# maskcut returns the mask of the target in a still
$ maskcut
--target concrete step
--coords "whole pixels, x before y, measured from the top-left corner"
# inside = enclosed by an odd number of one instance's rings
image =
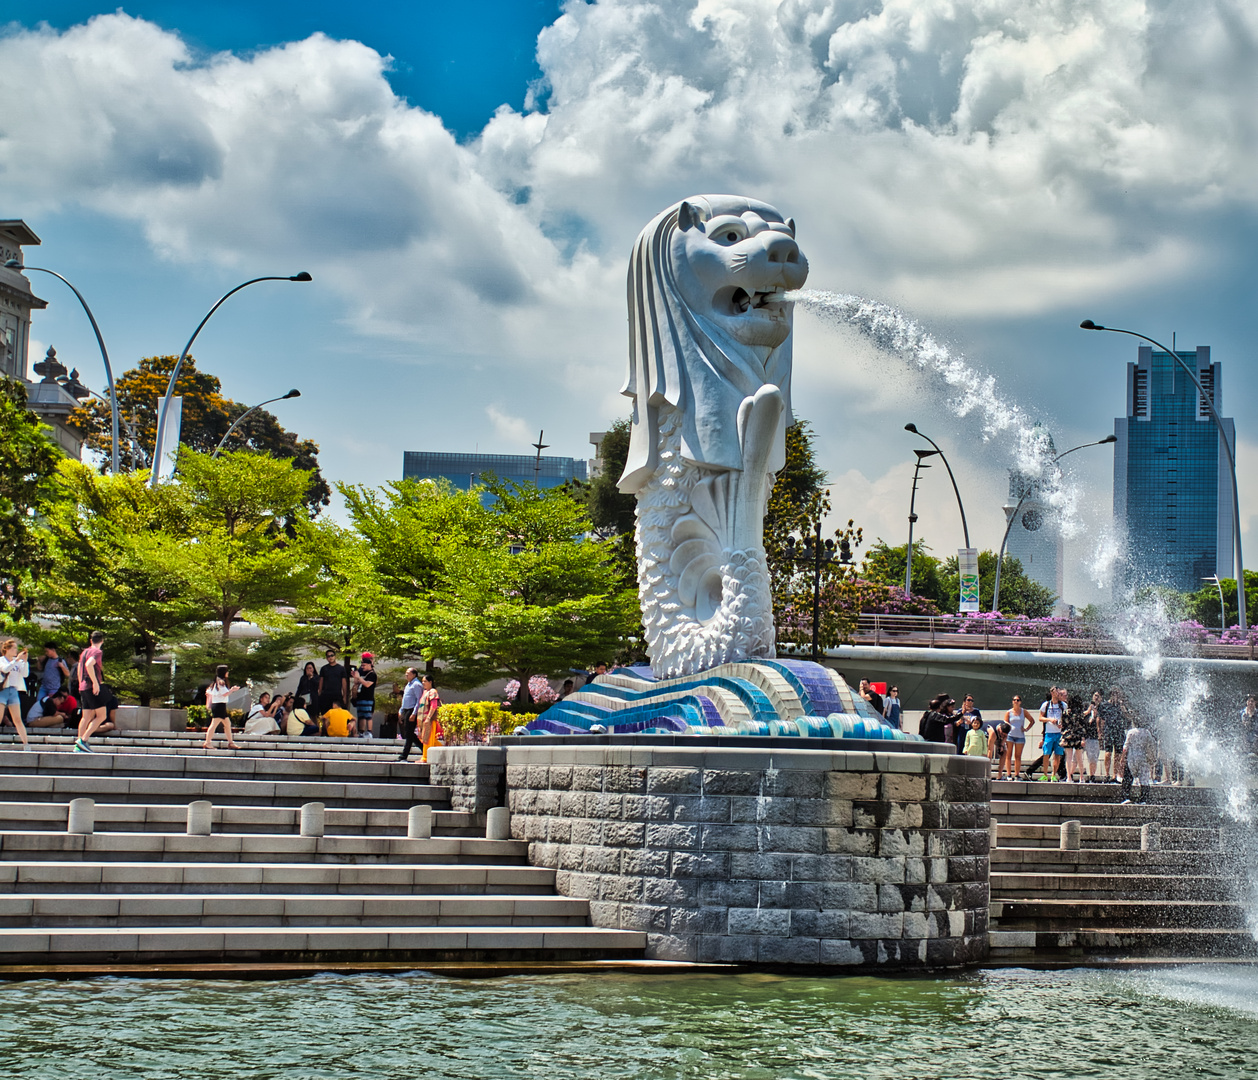
[[[100,832],[126,832],[185,833],[187,819],[186,804],[99,803],[95,807],[95,831]],[[301,809],[295,806],[215,806],[211,809],[214,833],[297,834]],[[332,808],[325,810],[325,831],[327,835],[406,836],[409,813],[405,810],[341,809]],[[64,832],[67,825],[69,803],[0,801],[0,831],[28,832],[41,830]],[[433,827],[434,836],[483,836],[485,831],[483,815],[447,810],[433,810]]]
[[[1074,931],[989,931],[989,959],[994,960],[1035,960],[1070,959],[1090,956],[1161,957],[1171,958],[1204,956],[1233,958],[1258,957],[1258,944],[1248,932],[1228,929],[1127,929],[1082,928]]]
[[[1027,781],[992,781],[991,785],[993,800],[1017,801],[1021,800],[1110,803],[1121,800],[1121,784]],[[1219,794],[1217,789],[1205,787],[1178,787],[1168,784],[1155,784],[1150,787],[1146,801],[1160,805],[1217,807]]]
[[[234,733],[235,741],[254,749],[273,749],[304,753],[328,752],[346,754],[392,754],[396,757],[400,750],[401,740],[387,739],[344,738],[320,736],[246,735],[238,729]],[[94,736],[91,743],[106,746],[165,747],[194,751],[204,745],[204,732],[186,731],[163,731],[140,729],[125,729],[120,731]],[[55,747],[72,747],[76,733],[69,728],[50,729],[28,728],[28,739]],[[0,737],[0,746],[21,744],[10,727]],[[220,731],[216,736],[216,743],[221,746],[225,740]]]
[[[428,765],[412,762],[367,760],[357,757],[344,759],[276,757],[265,755],[243,755],[230,751],[205,752],[201,754],[55,753],[30,751],[0,754],[0,777],[37,775],[46,776],[151,777],[199,779],[247,779],[281,781],[424,783],[430,778]]]
[[[1083,926],[1119,928],[1159,928],[1242,929],[1247,926],[1247,907],[1236,901],[1169,900],[1159,897],[1153,899],[1101,900],[1053,899],[1000,900],[990,903],[990,914],[993,928],[1015,930],[1073,930]]]
[[[1164,827],[1193,828],[1218,827],[1222,822],[1221,814],[1215,807],[1200,805],[1171,806],[1160,804],[1080,802],[1059,802],[1048,800],[1009,800],[993,798],[990,813],[1000,824],[1058,824],[1066,820],[1079,820],[1085,825],[1106,825],[1136,827],[1149,822],[1157,822]]]
[[[452,838],[409,839],[402,837],[327,836],[321,838],[270,834],[217,834],[199,837],[173,833],[133,833],[111,832],[87,835],[45,832],[0,832],[0,861],[63,860],[75,854],[98,861],[210,862],[225,863],[251,862],[432,863],[474,862],[482,864],[525,863],[529,846],[523,841]]]
[[[349,894],[396,895],[521,893],[554,895],[555,871],[522,865],[457,863],[434,864],[241,862],[234,863],[75,860],[0,861],[0,894],[24,893],[127,894],[173,893],[212,894]]]
[[[354,896],[291,894],[257,896],[161,893],[89,896],[50,892],[0,895],[0,927],[60,927],[257,926],[343,926],[358,923],[368,926],[586,926],[589,914],[587,901],[553,896],[499,894],[474,896],[430,895],[362,895]]]
[[[989,853],[989,864],[992,872],[1078,874],[1107,872],[1111,875],[1144,874],[1156,873],[1167,876],[1176,876],[1206,873],[1225,873],[1233,868],[1233,862],[1217,852],[1159,851],[1085,849],[1063,850],[1045,847],[1012,848],[999,847]]]
[[[220,928],[11,928],[0,930],[0,956],[5,964],[44,964],[60,962],[157,963],[166,961],[283,960],[416,960],[614,959],[641,957],[646,945],[646,933],[575,926],[548,927],[400,926],[389,924],[367,927],[260,927],[244,922]]]
[[[1018,899],[1092,899],[1099,900],[1144,898],[1178,900],[1226,901],[1234,898],[1236,880],[1234,876],[1200,875],[1175,876],[1095,873],[1088,874],[1018,873],[992,872],[989,891],[993,902]]]
[[[296,806],[313,801],[323,802],[327,808],[404,810],[424,802],[438,809],[449,808],[449,789],[420,783],[347,782],[299,780],[222,779],[160,775],[18,774],[0,772],[0,798],[16,801],[66,802],[77,797],[89,797],[100,802],[186,805],[192,801],[207,800],[218,806]]]
[[[1058,848],[1060,841],[1060,826],[1056,824],[1027,824],[998,822],[998,846],[1016,848],[1039,847]],[[1084,849],[1117,850],[1140,850],[1141,832],[1139,826],[1083,825],[1081,829],[1081,844]],[[1160,835],[1163,849],[1206,852],[1220,850],[1220,831],[1216,828],[1197,827],[1193,828],[1161,828]]]

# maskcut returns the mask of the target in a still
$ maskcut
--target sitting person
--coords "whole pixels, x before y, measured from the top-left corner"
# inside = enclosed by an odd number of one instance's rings
[[[120,702],[113,688],[107,684],[102,684],[100,697],[105,711],[105,720],[94,731],[94,735],[106,734],[118,731],[117,720],[117,712]]]
[[[81,714],[78,700],[63,686],[53,694],[35,703],[26,717],[27,728],[77,727]]]
[[[323,715],[326,734],[330,737],[344,738],[357,736],[357,724],[355,716],[338,703],[334,703]]]
[[[319,727],[311,718],[305,708],[305,699],[299,695],[293,698],[293,708],[288,713],[285,725],[285,733],[290,736],[306,736],[319,734]]]
[[[279,733],[280,727],[276,720],[274,715],[280,703],[280,699],[272,700],[272,695],[265,691],[260,696],[259,701],[252,706],[244,725],[243,733],[250,735],[266,735]]]

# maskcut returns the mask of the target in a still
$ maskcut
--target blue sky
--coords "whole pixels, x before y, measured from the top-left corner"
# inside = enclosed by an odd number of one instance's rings
[[[1238,417],[1244,526],[1258,500],[1258,438],[1247,419],[1258,384],[1253,353],[1258,145],[1251,112],[1258,81],[1258,14],[1177,3],[997,0],[978,9],[938,0],[710,0],[381,5],[153,3],[114,8],[10,0],[0,46],[0,217],[23,217],[45,242],[26,257],[68,275],[91,301],[119,368],[146,354],[177,351],[215,298],[248,276],[310,270],[312,285],[261,284],[228,301],[200,337],[195,354],[234,399],[251,403],[298,385],[304,396],[275,406],[284,424],[319,442],[329,478],[377,485],[399,476],[405,448],[526,452],[541,427],[557,453],[585,456],[588,434],[628,411],[618,392],[625,363],[624,271],[634,236],[656,211],[689,194],[733,189],[769,200],[797,219],[814,286],[896,303],[997,380],[1000,395],[1051,426],[1061,447],[1110,432],[1135,344],[1076,329],[1082,317],[1211,348],[1224,367],[1225,414]],[[892,540],[902,540],[913,445],[902,424],[911,418],[949,450],[979,545],[998,546],[1011,441],[988,441],[940,382],[801,312],[797,314],[796,409],[814,424],[838,515]],[[1082,604],[1097,594],[1090,568],[1112,504],[1109,451],[1075,455],[1079,508],[1068,550],[1067,598]],[[50,301],[33,334],[101,385],[91,332],[59,283],[37,275],[36,290]],[[950,488],[934,475],[919,499],[920,531],[941,554],[960,543]]]

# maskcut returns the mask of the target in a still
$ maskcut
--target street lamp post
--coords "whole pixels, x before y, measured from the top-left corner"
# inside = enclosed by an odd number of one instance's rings
[[[1150,337],[1134,331],[1102,326],[1087,318],[1080,325],[1081,329],[1111,332],[1132,336],[1145,341],[1169,355],[1193,382],[1207,408],[1218,433],[1228,460],[1232,481],[1234,546],[1235,550],[1235,568],[1238,597],[1238,627],[1245,632],[1248,628],[1244,578],[1244,563],[1242,554],[1238,486],[1234,453],[1221,420],[1214,405],[1212,394],[1206,392],[1195,372],[1173,349],[1169,349]]]
[[[931,439],[923,433],[919,431],[913,423],[908,423],[904,426],[905,430],[917,435],[928,441],[942,459],[948,472],[958,504],[963,529],[963,533],[966,549],[970,547],[966,518],[957,482],[945,455],[939,446]]]
[[[1004,554],[1011,528],[1032,488],[1029,482],[1020,496],[1012,514],[1007,522],[999,550],[994,580],[992,613],[998,612],[1001,574]],[[1117,442],[1117,437],[1111,434],[1099,440],[1073,447],[1054,457],[1050,464],[1055,465],[1063,458],[1076,451],[1087,447],[1111,444]]]
[[[162,450],[168,412],[182,365],[201,330],[222,304],[234,294],[255,283],[274,280],[279,281],[310,282],[312,278],[308,272],[304,271],[290,276],[266,276],[248,280],[235,287],[222,296],[210,309],[195,329],[180,355],[170,377],[166,392],[162,399],[158,413],[155,450],[149,486],[156,487],[161,467],[160,458]]]
[[[285,394],[259,403],[245,410],[229,428],[212,453],[212,458],[217,458],[222,450],[228,439],[233,433],[250,414],[267,405],[278,401],[301,397],[300,391],[294,388]]]
[[[843,565],[849,565],[853,562],[849,539],[842,537],[837,548],[833,539],[821,540],[821,521],[818,516],[813,535],[804,537],[801,545],[794,536],[788,536],[785,542],[785,556],[798,565],[811,566],[813,578],[812,629],[812,662],[820,662],[819,632],[820,614],[820,582],[823,568],[833,562]]]
[[[119,431],[119,411],[111,365],[103,338],[93,314],[85,299],[76,287],[59,273],[46,268],[25,266],[18,259],[9,259],[4,264],[7,269],[32,270],[48,273],[65,283],[76,296],[88,317],[96,337],[105,367],[111,414],[111,472],[116,475],[120,468]]]
[[[923,463],[926,458],[940,454],[937,450],[919,450],[914,451],[917,458],[914,470],[909,514],[908,519],[909,524],[908,541],[906,552],[906,565],[905,588],[906,597],[911,593],[911,578],[913,551],[913,528],[918,518],[915,512],[915,497],[919,479],[920,470],[931,467]]]

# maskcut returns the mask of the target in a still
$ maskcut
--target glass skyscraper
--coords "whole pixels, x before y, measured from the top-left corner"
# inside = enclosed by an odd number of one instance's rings
[[[482,475],[491,473],[501,479],[524,483],[537,483],[540,488],[556,487],[572,480],[588,480],[587,461],[568,457],[524,455],[406,451],[403,460],[403,480],[444,478],[457,488],[464,490],[481,481]]]
[[[1126,416],[1115,420],[1114,518],[1116,526],[1125,533],[1129,560],[1117,586],[1159,585],[1194,592],[1208,575],[1234,576],[1233,562],[1231,477],[1226,454],[1203,397],[1169,353],[1141,345],[1136,363],[1128,363]],[[1193,351],[1177,350],[1177,354],[1193,370],[1217,411],[1223,413],[1221,364],[1211,362],[1209,346],[1199,346]],[[1222,419],[1229,445],[1235,450],[1235,428],[1232,418]]]

